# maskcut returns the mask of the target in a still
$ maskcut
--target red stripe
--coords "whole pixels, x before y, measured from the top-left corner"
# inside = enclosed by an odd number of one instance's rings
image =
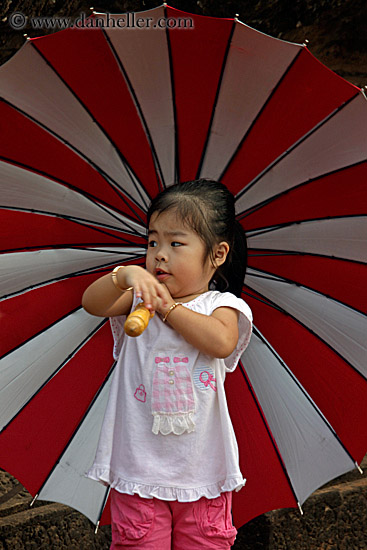
[[[169,30],[173,64],[173,77],[175,85],[175,98],[177,113],[177,119],[180,166],[180,181],[195,179],[207,135],[217,89],[227,45],[233,24],[233,20],[198,16],[167,7],[167,17],[190,18],[193,22],[193,27],[185,29],[179,28]]]
[[[225,175],[222,181],[229,186],[234,193],[238,193],[261,172],[299,139],[343,103],[358,93],[359,89],[355,87],[328,69],[315,59],[308,50],[304,48],[288,72],[259,117],[257,121]]]
[[[135,105],[120,68],[101,30],[93,29],[70,29],[35,41],[32,44],[42,53],[91,112],[117,147],[123,154],[145,188],[151,195],[155,195],[159,190],[151,150],[147,140]],[[75,52],[79,62],[75,62]]]
[[[30,402],[4,431],[0,436],[0,466],[16,477],[33,495],[37,493],[82,419],[90,403],[106,376],[113,362],[111,352],[112,344],[108,323],[98,332]]]
[[[356,461],[360,462],[367,451],[367,424],[361,420],[367,416],[367,381],[324,343],[293,319],[249,297],[245,297],[253,311],[256,326],[287,365],[315,402],[332,426],[345,446]]]
[[[2,157],[12,160],[16,164],[28,166],[36,172],[48,174],[51,179],[60,180],[73,187],[130,216],[134,214],[130,208],[132,202],[127,199],[128,205],[118,196],[123,194],[123,190],[115,191],[98,172],[79,156],[66,146],[36,124],[4,103],[0,101],[0,128],[4,128],[0,133],[0,149]],[[139,208],[134,205],[132,208],[140,214]]]
[[[99,228],[92,225],[82,225],[72,221],[56,217],[39,214],[6,210],[1,211],[2,227],[0,238],[0,250],[5,251],[10,250],[43,249],[58,246],[66,247],[75,246],[89,246],[108,245],[121,247],[126,246],[142,246],[146,244],[146,239],[107,228]]]
[[[265,424],[256,404],[256,398],[250,391],[238,366],[237,370],[226,377],[226,390],[228,398],[228,404],[239,447],[240,464],[241,472],[247,481],[245,486],[239,493],[233,492],[233,515],[235,524],[238,528],[258,515],[277,508],[286,507],[297,507],[296,502],[274,447],[274,443],[270,437]]]
[[[280,224],[319,218],[329,218],[347,215],[365,215],[367,211],[367,162],[347,168],[340,171],[318,179],[291,190],[242,219],[243,226],[248,230],[265,227],[269,227]]]
[[[38,288],[15,297],[5,300],[1,304],[0,329],[2,336],[0,342],[0,357],[17,347],[30,338],[43,331],[81,305],[81,300],[83,292],[93,281],[101,276],[104,272],[97,272],[72,278]]]
[[[259,251],[259,256],[256,256],[256,251],[252,250],[249,253],[249,266],[287,279],[308,287],[343,303],[363,313],[367,312],[367,289],[366,285],[367,275],[367,265],[364,265],[332,258],[327,258],[308,255],[272,255],[272,251],[264,250]]]

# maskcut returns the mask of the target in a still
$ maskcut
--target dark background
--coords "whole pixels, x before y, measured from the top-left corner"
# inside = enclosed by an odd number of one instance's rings
[[[367,85],[367,0],[361,0],[170,0],[169,5],[184,11],[204,15],[233,18],[237,13],[241,21],[263,32],[288,41],[302,43],[307,39],[310,51],[324,64],[357,86],[362,87]],[[40,35],[40,30],[36,33],[27,27],[22,31],[13,30],[8,23],[8,17],[14,12],[19,11],[28,16],[79,16],[82,12],[89,13],[92,5],[97,11],[115,13],[146,10],[161,4],[160,0],[129,0],[125,1],[109,0],[0,0],[0,65],[18,50],[25,41],[23,33],[27,33],[31,36]]]

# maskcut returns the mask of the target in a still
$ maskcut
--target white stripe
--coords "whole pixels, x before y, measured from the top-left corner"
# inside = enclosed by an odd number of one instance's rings
[[[165,16],[164,8],[161,6],[154,9],[139,13],[139,15],[152,18],[150,27],[143,30],[138,28],[132,28],[125,30],[109,28],[105,30],[115,49],[125,69],[140,106],[151,136],[162,170],[166,184],[170,184],[174,182],[175,131],[172,101],[171,78],[166,33],[165,29],[154,28],[156,20]]]
[[[265,35],[237,21],[229,51],[214,117],[207,152],[200,176],[217,179],[234,153],[242,139],[286,70],[299,51],[301,46],[285,42]]]
[[[3,297],[26,289],[42,285],[46,282],[54,279],[67,277],[71,273],[87,271],[108,264],[124,262],[145,255],[145,250],[140,248],[93,248],[83,250],[77,249],[60,249],[15,253],[2,255],[0,266],[0,286]]]
[[[260,339],[254,333],[243,359],[246,371],[263,410],[272,434],[276,442],[298,500],[302,504],[313,491],[328,481],[354,468],[355,464],[335,437],[323,419],[318,413],[318,409],[311,404],[306,393],[302,391],[280,362]]]
[[[48,212],[57,215],[70,217],[76,220],[87,220],[95,225],[102,224],[107,225],[121,231],[125,230],[132,231],[145,235],[145,230],[142,226],[109,208],[85,197],[77,192],[50,179],[19,167],[0,161],[1,206],[6,207],[14,207],[14,208]]]
[[[123,188],[127,190],[143,209],[146,205],[142,201],[133,184],[130,176],[119,156],[111,143],[80,103],[32,46],[28,41],[23,48],[12,58],[11,63],[7,63],[1,67],[0,95],[60,136],[92,161]],[[115,73],[119,74],[117,66]]]
[[[106,487],[96,481],[86,478],[85,473],[92,464],[96,451],[105,409],[108,400],[111,378],[104,387],[64,454],[39,494],[39,499],[62,503],[80,511],[95,524],[99,519],[99,515],[106,491]]]
[[[257,234],[248,233],[248,246],[253,248],[290,251],[328,256],[367,263],[367,216],[361,217],[340,218],[302,222],[267,232]]]
[[[313,133],[265,174],[255,185],[245,192],[243,196],[237,200],[237,211],[240,212],[248,209],[278,194],[294,187],[299,184],[336,170],[359,162],[367,159],[367,104],[364,95],[360,94],[332,117],[322,126]]]
[[[68,357],[77,346],[101,323],[101,319],[87,314],[84,310],[80,309],[52,326],[44,332],[33,338],[22,346],[3,358],[0,363],[0,378],[1,382],[0,395],[0,428],[1,430],[38,390],[45,382]]]
[[[255,271],[250,269],[246,277],[248,286],[272,301],[298,320],[328,344],[357,369],[367,379],[367,316],[333,300],[308,289],[284,282],[274,277],[272,280],[264,279],[254,276]]]

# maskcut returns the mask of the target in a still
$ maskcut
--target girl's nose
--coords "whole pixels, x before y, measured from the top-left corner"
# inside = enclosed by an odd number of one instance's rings
[[[167,262],[168,259],[167,256],[166,252],[162,249],[159,249],[156,254],[156,260],[159,262]]]

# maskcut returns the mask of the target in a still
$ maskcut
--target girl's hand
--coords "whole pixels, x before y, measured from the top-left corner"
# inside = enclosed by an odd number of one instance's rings
[[[173,301],[173,300],[167,288],[162,284],[150,273],[145,269],[139,266],[130,265],[121,270],[126,288],[131,286],[134,288],[136,295],[142,299],[148,310],[161,312],[162,311],[166,311]]]
[[[164,283],[160,283],[160,294],[157,307],[156,306],[156,311],[163,317],[167,312],[170,307],[175,303],[175,301],[172,297],[167,287]]]

